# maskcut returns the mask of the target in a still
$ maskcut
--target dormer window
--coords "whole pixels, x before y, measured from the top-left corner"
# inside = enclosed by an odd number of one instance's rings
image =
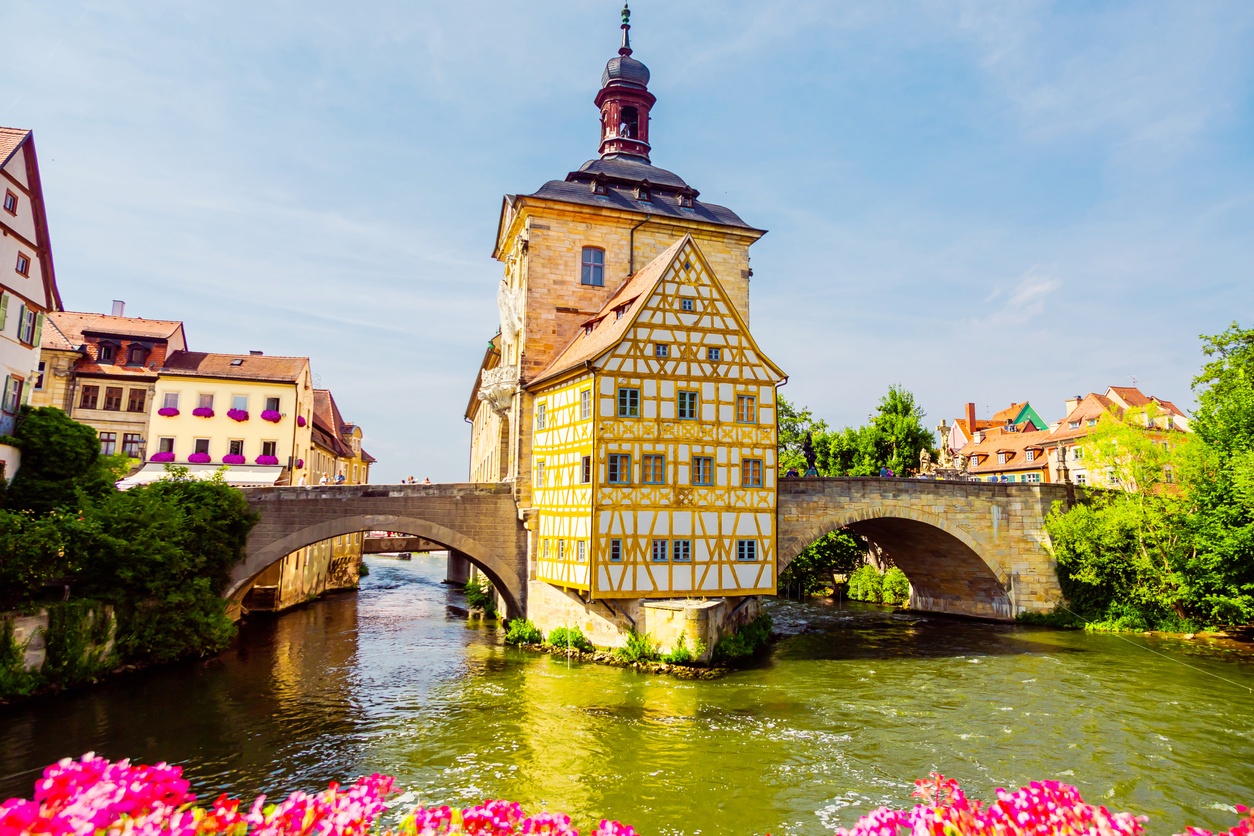
[[[625,312],[626,308],[627,307],[623,306],[615,309],[614,311],[616,320],[621,319]]]
[[[142,365],[145,359],[146,351],[142,346],[134,345],[128,348],[127,359],[127,365]]]
[[[684,190],[678,193],[677,201],[680,208],[693,208],[693,195],[691,191],[687,190]]]
[[[1035,451],[1030,449],[1025,451],[1025,456],[1026,462],[1034,462],[1035,458]]]
[[[583,331],[585,335],[590,335],[594,332],[595,324],[593,323],[586,323],[583,327]]]
[[[109,345],[99,345],[97,353],[97,359],[99,363],[113,363],[115,356],[115,350],[113,346]]]
[[[636,199],[640,202],[651,202],[651,192],[652,190],[650,182],[644,179],[636,188]]]
[[[592,182],[591,187],[593,195],[608,195],[608,186],[607,179],[602,175],[598,175]]]
[[[1069,422],[1069,429],[1080,429],[1080,422],[1081,421],[1078,420]]]
[[[997,456],[998,464],[1004,465],[1007,461],[1008,455],[1006,452],[998,452]]]

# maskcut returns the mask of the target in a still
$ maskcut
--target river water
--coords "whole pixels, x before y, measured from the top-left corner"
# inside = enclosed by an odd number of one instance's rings
[[[96,688],[0,710],[0,797],[28,794],[43,764],[90,750],[115,758],[182,763],[202,796],[305,790],[373,771],[388,772],[427,801],[461,804],[497,796],[571,813],[584,833],[593,817],[619,818],[645,833],[824,833],[880,803],[907,804],[914,779],[936,770],[959,779],[972,796],[1046,777],[1076,784],[1089,800],[1151,816],[1150,833],[1179,833],[1187,823],[1224,829],[1236,820],[1228,805],[1254,801],[1254,661],[1237,651],[1139,636],[1129,638],[985,624],[844,605],[772,603],[777,626],[791,632],[760,665],[714,681],[680,681],[503,648],[495,631],[466,621],[461,594],[440,583],[444,562],[416,556],[412,564],[374,558],[360,592],[321,601],[283,616],[247,624],[235,648],[213,659],[123,676]]]

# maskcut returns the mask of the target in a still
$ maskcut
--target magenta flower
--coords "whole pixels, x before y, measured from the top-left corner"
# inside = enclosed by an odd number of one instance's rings
[[[304,460],[302,459],[297,459],[295,464],[296,468],[303,468],[304,466]]]
[[[282,419],[282,414],[275,410],[263,410],[259,416],[264,420],[273,423],[277,423]]]
[[[175,460],[175,456],[174,452],[160,451],[150,455],[150,461],[155,462],[171,462]]]
[[[214,409],[207,407],[198,407],[193,409],[192,414],[196,417],[212,418],[215,414]]]
[[[297,426],[303,428],[307,423],[305,418],[302,414],[297,417]]]
[[[272,455],[260,455],[255,459],[255,463],[259,465],[276,465],[280,462],[277,457]]]
[[[172,417],[177,416],[181,413],[176,407],[163,407],[158,409],[158,415],[165,417]]]
[[[222,460],[224,464],[245,464],[246,460],[245,456],[238,454],[225,454]]]
[[[209,463],[213,460],[210,455],[206,453],[194,452],[188,456],[188,462],[191,463],[202,464]]]
[[[248,410],[230,409],[226,412],[228,417],[238,422],[243,422],[249,420],[249,415]]]

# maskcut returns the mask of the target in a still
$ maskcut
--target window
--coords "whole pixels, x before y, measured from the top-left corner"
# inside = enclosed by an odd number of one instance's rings
[[[545,404],[542,403],[537,405],[536,410],[536,426],[538,430],[542,430],[546,428],[546,416],[547,410]]]
[[[709,347],[707,350],[707,360],[713,362],[718,362],[721,358],[721,349],[717,347]]]
[[[44,386],[44,377],[46,370],[46,363],[43,361],[39,361],[37,369],[37,373],[34,380],[33,387],[37,390],[42,390]]]
[[[591,405],[592,401],[591,390],[585,389],[580,392],[580,416],[581,420],[586,420],[590,419],[592,410]]]
[[[1174,476],[1173,471],[1169,468],[1164,468],[1164,479],[1165,483],[1170,484],[1174,483]]]
[[[669,344],[658,343],[654,345],[655,357],[661,358],[665,358],[669,356]]]
[[[1029,483],[1040,483],[1040,474],[1034,473],[1030,473],[1024,475],[1023,481]]]
[[[160,437],[158,440],[158,451],[164,453],[174,453],[174,438],[170,437]]]
[[[98,345],[97,350],[97,363],[112,363],[115,356],[115,350],[113,346],[109,345]]]
[[[615,538],[609,541],[609,558],[610,562],[621,562],[622,558],[622,543],[621,539]]]
[[[1035,459],[1035,451],[1030,449],[1025,451],[1025,458],[1026,462],[1033,462]]]
[[[594,247],[583,247],[581,261],[581,284],[587,286],[604,287],[604,251]]]
[[[96,409],[99,395],[99,387],[94,385],[87,385],[82,388],[79,405],[79,409]]]
[[[713,485],[713,467],[714,463],[713,458],[697,456],[692,458],[691,471],[691,482],[695,485]]]
[[[230,455],[241,456],[244,454],[244,444],[243,440],[240,440],[230,440],[228,443],[228,450]]]
[[[608,483],[613,484],[631,484],[631,456],[626,454],[611,454],[608,458]]]
[[[280,399],[277,397],[270,397],[265,399],[265,410],[269,411],[278,412],[280,408]]]
[[[665,457],[661,455],[645,455],[642,457],[641,480],[642,484],[665,484]]]
[[[18,333],[19,340],[28,345],[34,345],[36,340],[38,313],[24,306],[20,310],[20,315]]]
[[[30,257],[23,253],[19,252],[17,259],[15,268],[16,272],[24,276],[29,276],[30,262]]]
[[[18,200],[17,195],[7,188],[3,204],[5,211],[12,215],[16,215],[17,213]]]
[[[997,452],[997,458],[998,464],[1005,464],[1007,460],[1007,454],[1004,452]]]
[[[209,452],[210,439],[205,438],[194,439],[194,453],[207,455]]]
[[[22,395],[23,379],[19,377],[9,376],[6,379],[0,407],[6,414],[16,414],[19,409]]]
[[[640,412],[639,407],[640,393],[638,389],[632,388],[620,388],[618,391],[618,411],[617,413],[619,417],[639,417]]]
[[[277,454],[277,442],[273,441],[262,441],[262,455],[265,456],[275,457]]]
[[[1072,458],[1078,460],[1083,458],[1083,448],[1078,446],[1071,448]]]
[[[128,365],[142,365],[145,359],[147,353],[144,347],[137,345],[133,345],[128,348],[127,361]]]
[[[757,423],[756,400],[754,396],[737,396],[736,403],[736,418],[737,422],[746,423]]]
[[[667,562],[668,558],[668,541],[664,539],[655,539],[651,541],[651,558],[652,562]]]
[[[581,484],[589,484],[591,481],[591,456],[582,456],[580,464],[580,480]]]
[[[1075,480],[1076,484],[1082,486],[1086,485],[1086,476],[1084,473],[1076,474]]]
[[[243,358],[236,358],[231,360],[230,365],[238,367],[238,366],[242,366],[243,362]]]
[[[112,455],[116,452],[117,434],[114,432],[101,432],[99,436],[101,447],[101,455]]]
[[[578,562],[587,562],[587,542],[581,540],[576,543],[576,558]]]
[[[123,390],[122,387],[106,387],[104,399],[103,409],[109,411],[120,411],[122,407]]]
[[[1092,418],[1087,420],[1087,427],[1095,427],[1097,424],[1097,419]]]
[[[142,441],[141,435],[137,433],[125,433],[123,436],[122,450],[129,458],[141,458],[140,448]]]
[[[678,539],[672,541],[672,562],[691,562],[691,541],[686,539]]]
[[[198,397],[198,407],[204,409],[212,410],[214,403],[214,394],[200,394]]]
[[[677,414],[679,419],[696,419],[698,410],[698,393],[694,391],[680,391],[677,395]]]
[[[737,540],[737,561],[757,561],[757,542],[753,540]]]
[[[247,412],[248,410],[248,397],[245,395],[235,395],[232,399],[232,409]]]
[[[142,389],[130,389],[128,395],[127,412],[141,413],[145,411],[146,399],[146,390]]]
[[[179,403],[179,394],[176,392],[165,392],[163,398],[163,408],[178,409]]]
[[[535,486],[541,488],[545,487],[545,460],[537,460],[535,468]]]
[[[762,460],[752,459],[743,459],[741,463],[741,469],[742,487],[762,487],[763,481],[763,464]]]
[[[694,300],[690,298],[683,298],[681,301],[681,310],[687,312],[692,312],[694,309]]]

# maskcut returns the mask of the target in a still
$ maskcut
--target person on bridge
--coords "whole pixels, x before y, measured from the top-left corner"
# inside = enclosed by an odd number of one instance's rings
[[[790,467],[784,475],[785,478],[798,478],[800,475],[795,467]]]
[[[815,466],[812,463],[808,468],[804,475],[808,478],[811,477],[818,477],[818,472]]]
[[[432,483],[429,477],[425,477],[422,483],[424,485],[431,485]]]

